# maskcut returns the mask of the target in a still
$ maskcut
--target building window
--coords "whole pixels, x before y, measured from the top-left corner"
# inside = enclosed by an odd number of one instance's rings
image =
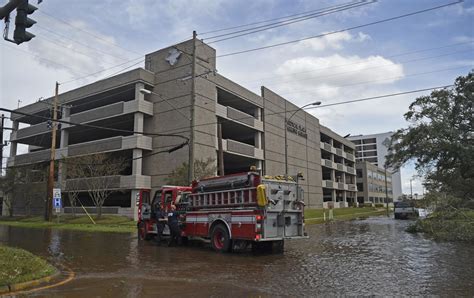
[[[360,191],[364,191],[363,183],[357,183],[357,190]]]
[[[356,174],[358,178],[362,178],[363,176],[362,170],[358,169],[356,170]]]
[[[371,138],[369,139],[363,139],[363,144],[371,144],[376,143],[376,139],[375,138]]]
[[[377,158],[375,157],[367,157],[369,158],[365,158],[362,160],[370,162],[372,163],[377,162]]]
[[[366,152],[363,152],[363,156],[366,157],[372,157],[377,156],[377,152],[375,151],[370,151]]]

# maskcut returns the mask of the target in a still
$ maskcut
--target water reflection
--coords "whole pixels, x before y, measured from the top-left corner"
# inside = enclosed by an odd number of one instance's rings
[[[408,222],[389,219],[381,217],[361,221],[339,222],[334,224],[307,226],[311,239],[287,243],[284,254],[255,256],[250,253],[228,254],[216,254],[206,246],[199,243],[186,247],[171,248],[158,246],[154,243],[139,243],[134,234],[92,233],[55,230],[33,230],[0,226],[0,243],[24,248],[35,253],[59,262],[65,262],[78,274],[74,282],[40,294],[80,297],[92,295],[111,296],[149,296],[176,294],[183,296],[310,296],[331,294],[376,295],[474,295],[474,249],[471,245],[459,243],[437,243],[421,236],[408,234],[404,230]]]

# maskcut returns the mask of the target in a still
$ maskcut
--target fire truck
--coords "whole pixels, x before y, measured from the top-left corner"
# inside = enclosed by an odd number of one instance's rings
[[[304,207],[303,190],[298,184],[298,176],[296,180],[285,177],[276,177],[262,176],[255,172],[246,172],[194,181],[191,187],[175,186],[164,186],[156,192],[152,201],[147,200],[148,196],[141,196],[139,203],[139,213],[138,230],[140,239],[149,240],[155,236],[157,219],[155,215],[158,209],[169,210],[172,203],[176,205],[178,210],[181,230],[181,235],[184,241],[190,238],[198,238],[210,240],[211,247],[218,252],[227,252],[238,249],[244,249],[250,245],[254,248],[282,251],[285,239],[300,239],[307,238],[304,225]],[[165,235],[170,232],[164,230]]]

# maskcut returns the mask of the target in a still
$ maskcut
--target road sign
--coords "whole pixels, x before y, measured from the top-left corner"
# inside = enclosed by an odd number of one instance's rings
[[[59,188],[54,188],[53,191],[53,203],[55,208],[58,209],[62,207],[61,193],[61,189]]]
[[[54,199],[57,198],[61,199],[61,189],[59,188],[53,188],[53,197]]]

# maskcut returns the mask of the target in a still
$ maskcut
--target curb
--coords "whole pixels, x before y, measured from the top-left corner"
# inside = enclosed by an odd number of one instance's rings
[[[57,268],[54,274],[41,278],[29,281],[2,286],[0,288],[0,295],[4,295],[7,294],[28,288],[38,286],[41,284],[49,282],[54,278],[60,275],[60,272]]]

